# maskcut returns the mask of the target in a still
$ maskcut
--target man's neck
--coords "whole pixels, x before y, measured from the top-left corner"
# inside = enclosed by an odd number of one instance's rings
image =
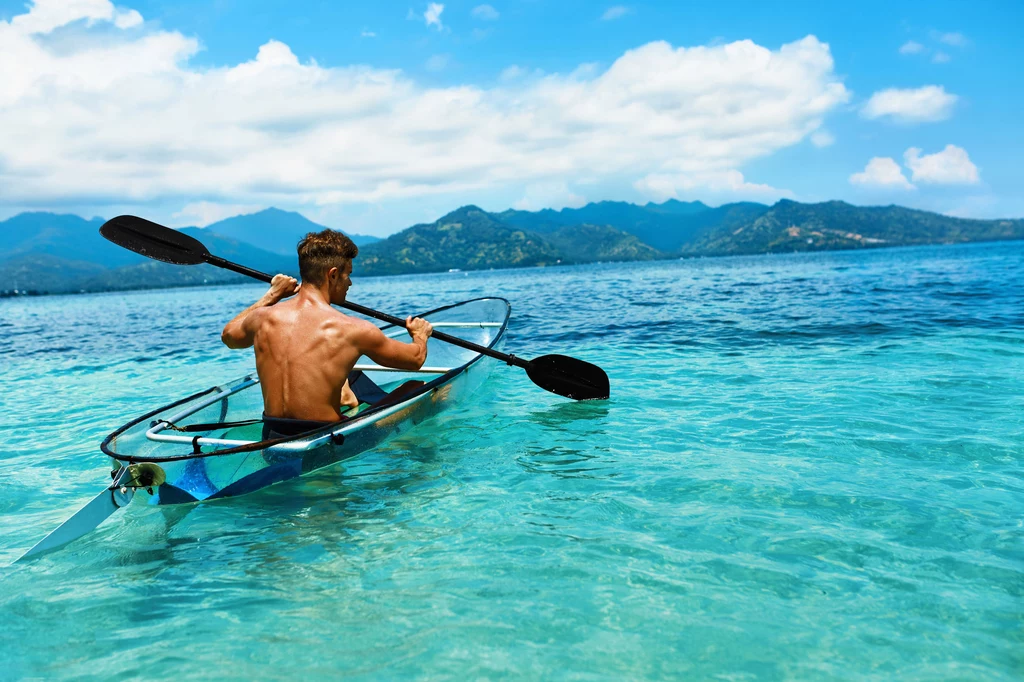
[[[319,287],[308,283],[303,282],[300,288],[297,298],[300,302],[306,302],[323,305],[331,305],[327,282]]]

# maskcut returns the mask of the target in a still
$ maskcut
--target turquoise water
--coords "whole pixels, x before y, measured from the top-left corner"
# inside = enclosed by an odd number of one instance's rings
[[[506,349],[527,357],[559,351],[601,364],[612,377],[610,402],[575,404],[536,389],[520,371],[500,366],[475,399],[355,460],[244,497],[182,508],[131,507],[62,552],[10,568],[8,564],[103,487],[110,471],[97,446],[106,433],[142,412],[251,371],[252,359],[219,346],[221,324],[261,293],[260,285],[0,301],[0,674],[0,678],[292,679],[313,674],[360,678],[779,679],[1021,679],[1024,659],[1024,243],[593,266],[356,280],[351,299],[401,315],[480,295],[505,295],[514,307]]]

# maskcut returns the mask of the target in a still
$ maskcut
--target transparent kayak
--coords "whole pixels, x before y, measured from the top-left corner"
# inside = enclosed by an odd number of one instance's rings
[[[426,365],[417,371],[395,370],[379,366],[363,356],[355,366],[387,395],[344,414],[344,420],[299,435],[262,441],[262,394],[255,374],[198,393],[135,419],[108,436],[100,447],[115,461],[115,479],[121,470],[137,464],[125,482],[137,489],[147,489],[150,504],[178,504],[245,494],[355,456],[422,422],[473,392],[486,378],[494,364],[488,357],[430,338]],[[481,298],[420,314],[439,330],[497,351],[502,345],[510,313],[508,301],[498,298]],[[391,325],[381,329],[394,338],[408,335],[404,328]]]
[[[482,354],[430,338],[426,364],[418,371],[394,370],[374,364],[362,356],[354,369],[371,381],[370,400],[342,415],[343,420],[294,435],[263,440],[263,402],[258,380],[253,374],[193,395],[139,417],[108,435],[100,449],[114,460],[111,485],[24,554],[19,561],[50,552],[86,534],[119,509],[129,504],[141,490],[153,505],[183,504],[246,494],[353,457],[420,423],[474,392],[488,376],[495,362]],[[478,298],[420,314],[438,330],[495,351],[503,345],[511,305],[502,298]],[[396,337],[407,335],[405,328],[390,324],[381,328],[385,334]]]

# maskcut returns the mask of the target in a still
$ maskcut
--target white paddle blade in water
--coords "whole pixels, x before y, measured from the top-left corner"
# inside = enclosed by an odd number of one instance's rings
[[[130,488],[123,492],[115,486],[104,490],[92,500],[45,537],[18,559],[19,562],[55,550],[79,538],[93,530],[118,509],[131,501],[134,491]]]

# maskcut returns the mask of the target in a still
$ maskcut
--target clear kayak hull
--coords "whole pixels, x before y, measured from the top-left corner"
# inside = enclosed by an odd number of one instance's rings
[[[100,448],[113,458],[118,469],[135,464],[155,465],[159,480],[137,480],[136,487],[151,504],[168,505],[242,495],[336,463],[376,447],[393,436],[403,433],[472,394],[487,378],[496,361],[479,354],[433,339],[429,340],[427,364],[418,372],[391,371],[361,357],[356,367],[387,393],[402,387],[401,396],[362,406],[346,420],[286,439],[261,441],[262,396],[257,378],[248,376],[194,395],[140,417],[109,435]],[[420,315],[447,333],[498,351],[502,346],[511,308],[506,300],[486,297],[439,309]],[[406,334],[403,328],[383,327],[384,333],[398,337]],[[151,466],[145,476],[153,476]]]

